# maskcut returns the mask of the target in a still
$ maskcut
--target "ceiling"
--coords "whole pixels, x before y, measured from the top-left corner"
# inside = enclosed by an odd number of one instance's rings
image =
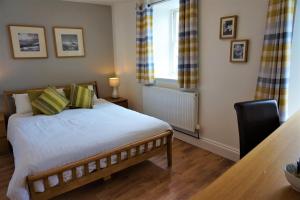
[[[99,4],[110,5],[114,3],[119,2],[130,1],[128,0],[62,0],[64,1],[68,1],[75,2],[84,3]]]

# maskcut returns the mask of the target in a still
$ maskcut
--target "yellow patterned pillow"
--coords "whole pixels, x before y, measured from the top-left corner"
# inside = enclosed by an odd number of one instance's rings
[[[65,107],[69,104],[69,100],[68,100],[53,87],[47,87],[49,88],[45,89],[41,95],[33,101],[32,102],[32,106],[43,113],[47,115],[52,115],[57,114],[64,110]]]
[[[91,90],[83,86],[77,85],[73,85],[71,86],[70,95],[70,103],[71,107],[80,108],[93,108],[93,101],[94,91]]]
[[[28,94],[31,104],[33,103],[32,102],[40,96],[43,92],[41,91],[30,91],[32,92],[28,92]],[[33,116],[34,115],[44,114],[40,111],[40,110],[33,106],[32,107]]]

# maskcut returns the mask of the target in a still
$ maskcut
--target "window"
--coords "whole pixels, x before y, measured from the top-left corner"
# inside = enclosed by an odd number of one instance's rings
[[[153,45],[154,67],[155,73],[154,75],[156,79],[170,79],[177,80],[178,76],[177,74],[178,70],[178,45],[179,23],[179,4],[177,0],[168,1],[154,5],[153,10]]]

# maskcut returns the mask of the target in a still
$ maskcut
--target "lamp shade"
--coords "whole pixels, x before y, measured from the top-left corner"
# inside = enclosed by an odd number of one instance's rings
[[[112,77],[114,78],[109,78],[109,85],[112,87],[118,87],[120,83],[120,81],[118,77]]]

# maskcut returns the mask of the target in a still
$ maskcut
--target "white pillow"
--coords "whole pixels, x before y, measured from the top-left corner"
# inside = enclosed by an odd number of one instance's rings
[[[27,113],[32,112],[32,108],[30,100],[28,94],[13,94],[13,97],[15,101],[16,111],[17,114],[23,114]]]
[[[64,88],[59,88],[61,89],[57,89],[58,93],[59,93],[65,97],[66,97],[65,93],[63,89]]]
[[[13,97],[15,101],[16,111],[17,114],[23,114],[32,112],[32,106],[30,100],[30,99],[27,93],[23,93],[25,94],[13,94]],[[57,89],[58,92],[64,96],[65,96],[63,89]]]
[[[88,85],[88,89],[92,90],[93,92],[94,91],[94,93],[93,100],[94,102],[97,101],[98,97],[97,99],[96,90],[95,92],[94,90],[94,89],[93,85]]]

